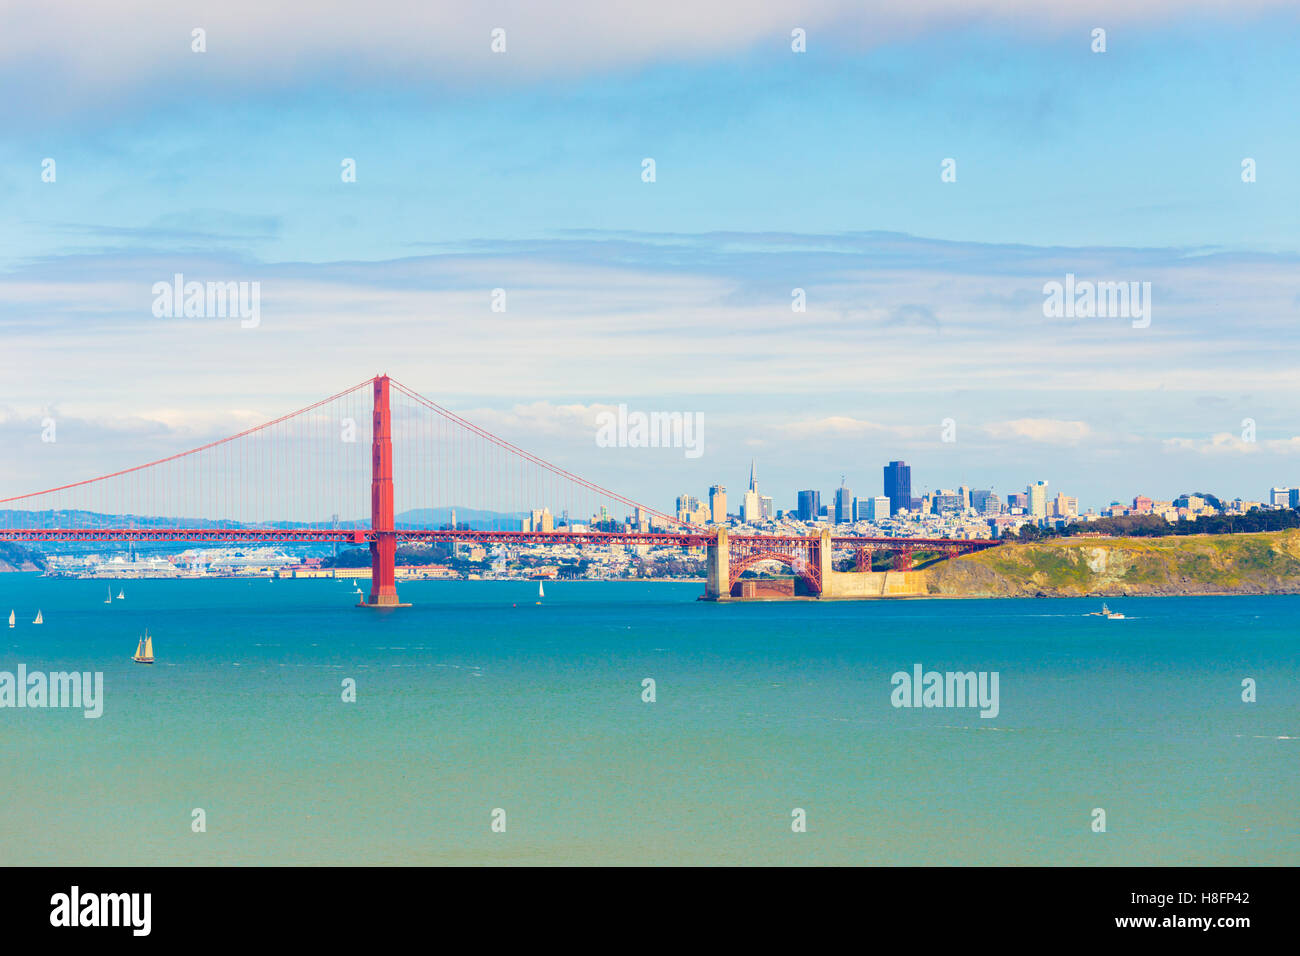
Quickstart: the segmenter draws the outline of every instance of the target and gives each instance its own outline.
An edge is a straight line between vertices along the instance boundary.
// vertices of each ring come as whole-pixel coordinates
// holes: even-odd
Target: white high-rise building
[[[745,492],[742,499],[741,518],[746,523],[755,523],[761,521],[763,517],[761,502],[757,491],[755,462],[751,459],[751,476],[748,488]]]
[[[1047,504],[1047,493],[1048,481],[1040,480],[1026,488],[1029,498],[1029,514],[1036,518],[1042,518],[1047,516],[1048,509]]]

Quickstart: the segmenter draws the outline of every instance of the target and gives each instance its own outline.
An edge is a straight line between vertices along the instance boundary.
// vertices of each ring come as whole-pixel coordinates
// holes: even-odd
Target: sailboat
[[[539,586],[538,601],[534,603],[540,605],[542,602],[542,598],[544,598],[544,589],[543,582],[539,580]]]
[[[136,652],[132,659],[135,662],[145,664],[153,664],[154,658],[152,644],[152,639],[146,630],[145,636],[139,640]]]
[[[111,604],[113,597],[111,591],[111,587],[109,587],[106,599],[104,603]]]
[[[33,624],[43,624],[43,617],[41,612],[38,608],[38,612],[35,619],[34,618]]]
[[[15,627],[15,611],[11,610],[8,620],[8,625],[11,629]]]
[[[117,597],[118,600],[124,600],[124,590],[120,588],[118,596]]]

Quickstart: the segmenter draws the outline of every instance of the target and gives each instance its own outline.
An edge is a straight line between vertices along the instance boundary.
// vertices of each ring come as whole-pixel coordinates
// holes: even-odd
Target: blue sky
[[[97,426],[59,461],[53,480],[135,463],[123,457],[156,447],[160,455],[306,403],[382,369],[518,443],[657,507],[717,481],[740,488],[756,455],[764,488],[784,508],[802,486],[830,491],[843,472],[858,493],[879,493],[881,463],[905,456],[920,487],[990,486],[1005,494],[1041,477],[1093,507],[1141,492],[1162,498],[1195,489],[1259,499],[1271,484],[1300,484],[1295,332],[1300,304],[1300,81],[1293,70],[1298,18],[1283,5],[1156,4],[1139,16],[1121,4],[1061,5],[1050,18],[1024,3],[922,4],[913,20],[875,4],[742,5],[697,15],[675,1],[630,25],[575,0],[572,20],[550,23],[512,3],[403,28],[396,6],[376,4],[374,27],[324,7],[314,22],[266,20],[244,4],[183,12],[136,0],[140,29],[106,49],[92,10],[71,27],[11,22],[0,51],[5,139],[0,144],[0,331],[6,343],[0,433],[21,446],[48,411]],[[591,437],[595,411],[623,402],[642,409],[703,411],[707,453],[694,462],[661,450],[597,449]],[[197,279],[260,281],[264,320],[257,330],[218,320],[158,320],[149,313],[151,284],[178,271]],[[1149,330],[1115,319],[1052,321],[1041,315],[1042,285],[1069,272],[1099,280],[1151,281],[1155,306]],[[23,492],[44,471],[0,470],[0,491]],[[189,52],[191,25],[208,23],[208,53]],[[808,53],[790,52],[789,26],[808,24]],[[488,311],[488,294],[499,286],[511,294],[504,316]],[[488,33],[506,27],[508,52],[490,54]],[[1107,27],[1107,53],[1090,51],[1092,27]],[[958,441],[939,443],[940,421],[958,421]],[[1258,442],[1237,440],[1243,418],[1258,422]],[[807,290],[808,312],[790,312],[792,288]],[[342,159],[356,159],[357,183],[340,182]],[[956,159],[957,182],[939,181],[944,158]],[[43,158],[56,159],[57,182],[41,182]],[[657,181],[641,182],[642,158],[655,158]],[[1256,160],[1257,182],[1240,181],[1244,157]]]

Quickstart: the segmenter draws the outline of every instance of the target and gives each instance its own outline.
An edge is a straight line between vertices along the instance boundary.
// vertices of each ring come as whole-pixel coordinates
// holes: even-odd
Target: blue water
[[[1300,864],[1300,597],[1133,598],[1110,601],[1126,622],[1084,616],[1096,600],[938,600],[706,604],[697,584],[554,583],[539,608],[533,582],[431,582],[400,587],[413,607],[388,613],[356,609],[349,584],[330,581],[126,581],[126,601],[104,605],[105,583],[0,574],[0,618],[16,608],[19,627],[0,631],[0,670],[98,670],[105,678],[104,715],[87,721],[78,710],[0,710],[0,864],[772,863],[776,864]],[[890,675],[920,662],[927,670],[998,671],[1001,714],[989,721],[972,709],[895,709]],[[128,660],[146,625],[159,662],[146,668]],[[1240,700],[1245,676],[1258,682],[1258,702]],[[793,808],[807,811],[807,833],[791,832]],[[206,811],[207,833],[191,832],[192,809]],[[341,701],[343,678],[356,680],[357,703]],[[1107,833],[1089,829],[1097,807],[1106,810]],[[657,702],[641,701],[645,677],[656,680]],[[495,807],[506,813],[506,833],[489,828]]]

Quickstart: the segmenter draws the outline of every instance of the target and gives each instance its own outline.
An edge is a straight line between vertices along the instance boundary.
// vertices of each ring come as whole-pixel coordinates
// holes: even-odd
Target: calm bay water
[[[125,601],[104,605],[106,583],[0,574],[0,618],[15,608],[19,627],[0,631],[0,670],[102,670],[105,714],[93,721],[72,710],[0,710],[0,864],[709,864],[1300,864],[1300,598],[1156,598],[1110,601],[1126,621],[1083,616],[1097,600],[1030,600],[705,604],[696,584],[554,583],[539,608],[535,582],[405,583],[400,593],[416,606],[387,614],[356,609],[348,583],[323,581],[127,581]],[[889,677],[920,662],[928,670],[999,671],[1001,712],[990,721],[973,709],[894,709]],[[128,660],[147,625],[159,663],[145,668]],[[1090,832],[1092,808],[1105,808],[1109,833]],[[790,832],[794,807],[808,811],[808,833]],[[1241,702],[1242,678],[1258,681],[1258,703]],[[208,833],[190,832],[194,807],[207,811]],[[357,703],[342,703],[341,681],[357,680]],[[506,810],[507,833],[490,832],[490,813]],[[657,703],[640,700],[644,677],[657,681]]]

